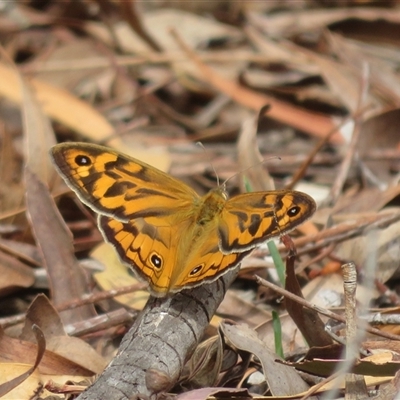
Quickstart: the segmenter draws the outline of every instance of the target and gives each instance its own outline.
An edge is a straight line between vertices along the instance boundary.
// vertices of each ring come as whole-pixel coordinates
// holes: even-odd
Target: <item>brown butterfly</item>
[[[202,197],[184,183],[161,171],[143,162],[102,146],[82,143],[65,143],[54,146],[50,151],[59,172],[69,186],[85,204],[99,214],[98,223],[105,239],[114,245],[122,261],[130,266],[149,282],[151,293],[159,297],[213,281],[235,266],[258,244],[288,232],[309,218],[315,212],[316,204],[311,197],[301,192],[286,190],[246,193],[229,199],[223,185],[212,190]]]

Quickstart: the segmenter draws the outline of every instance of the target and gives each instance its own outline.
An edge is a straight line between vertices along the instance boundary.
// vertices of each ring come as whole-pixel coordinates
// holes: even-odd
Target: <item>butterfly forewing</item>
[[[315,202],[311,197],[301,192],[282,190],[281,191],[261,192],[256,192],[239,195],[228,200],[220,217],[219,224],[220,247],[222,252],[228,254],[234,252],[240,252],[253,248],[260,243],[289,232],[309,218],[315,212]]]
[[[53,147],[52,154],[55,163],[66,182],[77,194],[84,203],[100,214],[111,216],[122,221],[126,221],[146,216],[156,216],[161,217],[168,215],[175,214],[178,207],[189,212],[194,202],[199,196],[188,186],[166,174],[142,162],[101,146],[72,143],[65,143]]]

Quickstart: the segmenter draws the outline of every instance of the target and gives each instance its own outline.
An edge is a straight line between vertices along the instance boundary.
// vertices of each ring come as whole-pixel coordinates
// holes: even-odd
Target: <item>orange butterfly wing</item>
[[[143,162],[129,157],[105,147],[92,144],[76,143],[64,143],[52,147],[51,154],[57,169],[68,185],[77,194],[81,201],[98,213],[126,222],[133,219],[148,216],[158,216],[163,217],[176,214],[176,209],[184,209],[188,214],[193,204],[199,197],[196,192],[186,185],[167,174]]]
[[[315,202],[311,197],[304,193],[296,191],[281,190],[266,192],[254,192],[239,195],[228,200],[223,210],[219,219],[219,234],[221,251],[226,254],[244,251],[254,248],[256,245],[283,234],[287,233],[305,221],[315,212],[316,206]]]

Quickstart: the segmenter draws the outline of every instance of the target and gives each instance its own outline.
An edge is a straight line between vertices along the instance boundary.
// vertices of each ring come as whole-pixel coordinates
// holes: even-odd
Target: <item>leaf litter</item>
[[[161,395],[165,387],[183,399],[230,398],[292,398],[332,391],[350,390],[343,376],[334,376],[345,360],[345,344],[343,285],[339,266],[353,260],[358,272],[357,293],[360,331],[370,332],[360,341],[360,350],[350,368],[383,398],[395,398],[400,390],[398,381],[399,271],[399,197],[400,141],[397,133],[400,85],[397,72],[400,60],[398,36],[400,10],[398,2],[353,2],[325,9],[319,1],[298,2],[295,10],[280,2],[216,2],[212,4],[175,2],[167,7],[148,3],[86,2],[74,4],[51,2],[11,3],[0,15],[2,54],[0,69],[1,120],[0,145],[0,318],[1,331],[0,392],[4,399],[47,398],[73,398],[96,378],[115,355],[122,338],[147,302],[143,287],[104,244],[96,228],[95,218],[66,188],[49,164],[48,150],[54,143],[69,140],[105,144],[171,173],[202,193],[216,186],[215,170],[232,194],[250,189],[294,186],[314,197],[320,206],[313,218],[291,234],[295,248],[277,244],[287,268],[286,290],[299,296],[292,298],[271,286],[256,285],[254,274],[281,286],[267,247],[261,246],[243,264],[236,279],[192,354],[188,354],[179,379],[173,381],[158,368],[151,368],[146,379],[149,395]],[[285,360],[278,361],[276,340],[280,340]],[[340,320],[321,309],[333,307]],[[277,336],[275,313],[279,316],[281,336]],[[171,346],[180,346],[179,340],[171,338]],[[193,144],[201,139],[205,150]],[[365,328],[362,319],[377,329]],[[308,372],[307,378],[296,371]]]

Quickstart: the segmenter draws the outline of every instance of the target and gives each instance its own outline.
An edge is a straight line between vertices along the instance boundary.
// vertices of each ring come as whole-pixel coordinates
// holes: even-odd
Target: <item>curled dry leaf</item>
[[[256,117],[250,118],[244,121],[237,145],[238,150],[239,164],[240,169],[239,173],[247,178],[252,191],[266,191],[275,189],[274,182],[262,163],[262,157],[258,148],[256,135],[257,133],[258,122],[260,115]],[[245,183],[242,178],[241,181],[242,192],[246,192]],[[263,107],[260,112],[261,115],[266,107]]]
[[[281,368],[284,366],[274,361],[279,357],[266,346],[258,337],[256,332],[244,325],[233,325],[226,323],[221,324],[221,328],[226,340],[235,347],[240,350],[252,353],[259,359],[262,365],[265,378],[269,386],[269,388],[273,396],[284,396],[293,395],[307,390],[308,386],[294,370],[290,368]]]
[[[26,380],[36,369],[39,365],[45,353],[46,346],[46,342],[43,334],[38,326],[32,325],[32,330],[35,336],[36,342],[36,348],[33,350],[36,352],[35,357],[32,361],[32,365],[29,369],[18,375],[13,378],[9,378],[4,382],[0,384],[0,398],[7,394]],[[6,337],[3,331],[1,329],[0,334],[0,345],[3,346],[4,345],[3,341]],[[13,364],[9,364],[10,368],[6,371],[6,375],[15,373],[13,366]],[[8,362],[8,357],[3,355],[3,356]],[[37,391],[35,390],[30,393],[33,394]],[[32,390],[30,387],[28,390]],[[15,390],[14,393],[15,396]]]
[[[58,356],[60,356],[68,362],[74,363],[82,368],[97,374],[101,373],[106,365],[106,361],[87,343],[79,338],[71,337],[66,334],[60,316],[45,295],[39,295],[34,300],[27,311],[25,323],[20,339],[34,342],[32,332],[33,325],[39,326],[46,340],[47,350],[53,352]]]

